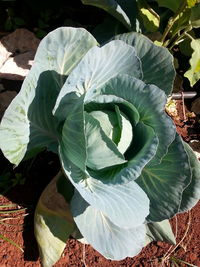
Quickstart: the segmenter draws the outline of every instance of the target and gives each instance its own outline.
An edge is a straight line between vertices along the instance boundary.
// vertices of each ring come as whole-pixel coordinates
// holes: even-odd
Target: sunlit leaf
[[[191,47],[193,50],[192,56],[189,62],[190,62],[190,69],[183,75],[189,79],[191,86],[193,86],[200,78],[200,39],[193,39],[191,42]]]
[[[139,13],[143,21],[144,26],[147,31],[152,32],[154,32],[158,30],[160,22],[160,18],[158,14],[147,4],[145,0],[138,0],[138,8],[140,13]]]

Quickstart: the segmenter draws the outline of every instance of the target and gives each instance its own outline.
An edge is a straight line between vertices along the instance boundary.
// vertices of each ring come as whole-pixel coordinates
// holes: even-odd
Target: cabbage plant
[[[178,213],[188,210],[197,203],[200,193],[199,176],[200,178],[199,162],[188,145],[179,136],[171,119],[165,112],[167,96],[171,93],[175,74],[172,55],[164,48],[156,46],[143,35],[136,33],[118,35],[104,45],[99,45],[93,36],[84,29],[61,27],[48,34],[41,42],[38,48],[33,65],[22,86],[21,90],[5,112],[0,129],[0,146],[6,158],[15,165],[44,148],[58,154],[61,164],[62,171],[44,191],[38,203],[35,216],[35,234],[39,245],[43,266],[52,266],[61,255],[68,237],[72,234],[90,244],[106,258],[117,260],[138,254],[149,238],[173,241],[171,230],[166,220]]]

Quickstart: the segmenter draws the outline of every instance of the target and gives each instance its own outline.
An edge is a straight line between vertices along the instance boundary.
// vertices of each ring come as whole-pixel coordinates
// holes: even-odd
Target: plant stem
[[[185,32],[185,36],[186,36],[193,41],[195,39],[187,32]]]
[[[184,41],[185,37],[186,39],[185,32],[186,34],[185,30],[180,36],[179,35],[177,39],[175,39],[175,41],[170,45],[169,50],[172,50],[173,47],[178,44],[182,41]]]
[[[165,40],[171,29],[180,13],[183,11],[186,6],[186,2],[187,4],[186,0],[184,0],[180,5],[179,7],[172,18],[170,18],[168,22],[167,27],[166,27],[162,37],[161,41],[164,47],[165,46],[167,45],[164,45]]]
[[[170,51],[174,46],[179,44],[179,43],[183,41],[187,38],[192,39],[190,40],[194,40],[193,38],[188,32],[192,30],[192,27],[191,26],[187,26],[189,27],[185,28],[184,32],[173,41],[169,48]]]

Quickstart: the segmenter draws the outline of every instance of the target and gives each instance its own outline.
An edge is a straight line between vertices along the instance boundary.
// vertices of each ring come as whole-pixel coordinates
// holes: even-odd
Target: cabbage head
[[[128,256],[132,257],[139,253],[145,244],[146,234],[150,229],[147,225],[156,225],[180,212],[186,211],[196,204],[200,195],[200,176],[199,163],[189,146],[179,136],[171,119],[165,112],[166,101],[172,90],[175,73],[173,65],[173,58],[167,49],[156,46],[147,38],[137,33],[130,33],[117,36],[105,44],[99,45],[92,35],[83,29],[63,27],[50,32],[41,42],[35,57],[34,64],[25,80],[19,93],[7,109],[1,122],[0,135],[0,146],[6,158],[17,166],[22,159],[43,148],[57,153],[60,159],[63,176],[57,182],[57,189],[65,198],[67,204],[62,210],[59,206],[59,200],[55,198],[58,208],[52,212],[45,208],[45,201],[37,207],[36,226],[35,230],[44,266],[50,266],[57,260],[60,243],[64,246],[67,238],[76,232],[104,256],[109,259],[119,260]],[[50,195],[48,189],[45,194]],[[44,225],[49,227],[44,229]]]

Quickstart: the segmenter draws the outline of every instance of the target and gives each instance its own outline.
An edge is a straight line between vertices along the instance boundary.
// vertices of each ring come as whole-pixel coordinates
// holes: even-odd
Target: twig
[[[181,92],[182,98],[182,104],[183,116],[183,120],[186,121],[187,117],[186,119],[185,105],[184,96],[183,92]]]
[[[86,255],[85,248],[85,244],[83,244],[83,260],[82,258],[84,266],[87,267],[86,260],[85,262],[86,257],[85,253]]]
[[[161,266],[165,266],[162,264],[166,263],[164,262],[169,259],[171,254],[176,250],[179,245],[183,242],[187,235],[190,228],[191,222],[191,213],[192,212],[188,211],[188,221],[186,230],[182,238],[170,252],[169,253],[169,249],[168,251],[167,254],[168,252],[167,256],[166,253],[162,259],[162,261]]]

